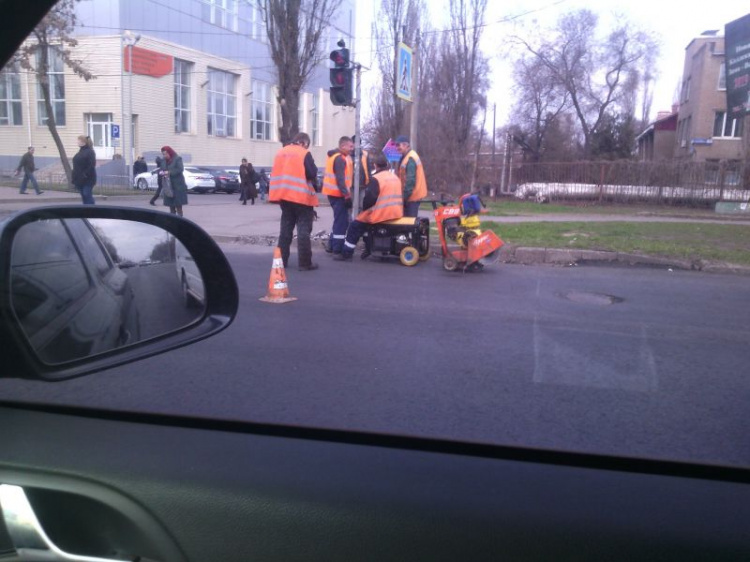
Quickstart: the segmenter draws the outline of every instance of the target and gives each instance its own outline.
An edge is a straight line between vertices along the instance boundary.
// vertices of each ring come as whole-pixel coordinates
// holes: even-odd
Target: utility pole
[[[415,44],[412,56],[412,94],[413,98],[411,110],[410,135],[410,141],[411,147],[415,150],[417,150],[418,131],[418,110],[419,96],[417,88],[418,88],[418,56],[420,45],[420,33],[417,29]]]
[[[355,99],[354,98],[355,116],[355,147],[354,155],[353,202],[352,211],[355,219],[360,210],[360,199],[359,195],[360,187],[361,147],[361,134],[360,125],[361,103],[361,65],[358,63],[354,63],[356,72]]]
[[[506,178],[506,169],[508,146],[508,134],[506,133],[504,145],[503,156],[503,163],[501,173],[501,193],[505,194]]]
[[[493,124],[492,129],[493,133],[492,140],[491,175],[492,180],[491,191],[491,195],[494,199],[496,196],[496,191],[495,172],[496,168],[495,166],[496,144],[496,102],[493,105]]]

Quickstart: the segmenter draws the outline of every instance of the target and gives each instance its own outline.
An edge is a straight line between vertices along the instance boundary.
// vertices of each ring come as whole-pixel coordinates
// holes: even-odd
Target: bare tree
[[[450,0],[451,23],[449,29],[441,32],[429,51],[423,50],[424,55],[432,54],[426,66],[419,123],[420,133],[420,152],[431,184],[442,191],[455,192],[467,189],[471,182],[475,158],[481,145],[481,134],[482,124],[477,122],[477,118],[486,106],[486,93],[489,87],[489,67],[487,59],[481,51],[479,44],[484,27],[483,23],[486,7],[486,0]]]
[[[647,55],[655,56],[658,46],[648,33],[634,28],[627,20],[620,18],[614,28],[602,38],[598,38],[598,16],[591,11],[585,9],[567,13],[561,17],[555,29],[543,31],[542,35],[531,41],[517,36],[516,41],[522,45],[544,65],[563,86],[567,92],[579,123],[584,141],[585,156],[591,156],[591,141],[595,133],[615,114],[622,109],[622,104],[628,105],[625,95],[638,83],[632,75]]]
[[[382,86],[373,97],[372,118],[365,128],[368,134],[368,140],[372,145],[382,146],[387,140],[407,131],[409,126],[407,104],[397,96],[398,46],[400,42],[413,45],[420,27],[423,23],[422,16],[426,11],[423,0],[381,0],[380,9],[377,24],[373,24],[373,34],[381,48],[377,52],[377,62],[382,78]],[[419,67],[424,67],[424,49],[420,46]],[[424,75],[417,68],[417,77]],[[419,92],[419,77],[416,84]]]
[[[82,61],[73,57],[71,49],[79,43],[72,35],[76,26],[77,18],[75,11],[76,5],[80,0],[60,0],[47,14],[34,29],[27,40],[15,54],[11,62],[35,74],[41,90],[44,103],[47,126],[58,150],[68,182],[72,180],[72,172],[65,148],[59,135],[51,95],[52,88],[58,93],[65,90],[62,84],[62,75],[54,74],[52,85],[50,75],[51,65],[57,60],[62,61],[63,65],[71,70],[74,74],[87,81],[96,77],[84,66]]]
[[[279,128],[280,141],[287,145],[299,130],[299,118],[298,113],[300,93],[312,74],[315,68],[324,59],[325,39],[332,16],[341,4],[341,0],[247,0],[255,3],[261,12],[266,26],[271,54],[278,76],[278,91],[277,98],[281,111],[281,124]]]
[[[525,155],[533,162],[540,162],[543,158],[546,150],[547,133],[563,111],[570,107],[568,92],[543,63],[536,57],[527,54],[520,57],[515,63],[513,76],[515,84],[514,90],[516,98],[511,121],[516,126],[513,135],[514,140],[524,148]]]

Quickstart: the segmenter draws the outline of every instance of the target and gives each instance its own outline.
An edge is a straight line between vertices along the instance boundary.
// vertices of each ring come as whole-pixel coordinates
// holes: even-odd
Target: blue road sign
[[[413,53],[411,48],[403,43],[399,43],[398,50],[398,63],[397,86],[397,96],[406,101],[413,101],[412,84],[412,67]]]
[[[112,123],[111,128],[111,137],[114,139],[119,139],[120,137],[120,126]]]

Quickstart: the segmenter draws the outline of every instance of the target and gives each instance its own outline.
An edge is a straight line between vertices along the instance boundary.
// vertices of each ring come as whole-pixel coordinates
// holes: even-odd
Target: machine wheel
[[[443,258],[443,265],[444,269],[451,272],[456,270],[458,266],[458,261],[452,256],[447,256]]]
[[[146,179],[142,178],[139,178],[137,184],[139,190],[144,190],[144,191],[148,189],[148,183]]]
[[[424,262],[429,260],[431,256],[430,252],[429,251],[425,254],[420,256],[419,259],[420,262]]]
[[[412,266],[416,265],[419,261],[419,256],[418,252],[415,247],[409,246],[405,246],[401,251],[399,255],[401,263],[406,266]]]

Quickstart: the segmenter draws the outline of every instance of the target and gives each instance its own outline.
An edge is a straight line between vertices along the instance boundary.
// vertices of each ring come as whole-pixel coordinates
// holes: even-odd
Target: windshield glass
[[[617,8],[590,1],[407,0],[394,17],[394,1],[339,0],[320,13],[307,1],[298,17],[321,32],[299,42],[299,52],[290,59],[262,2],[189,0],[62,1],[39,26],[50,33],[31,35],[0,73],[0,216],[48,204],[116,205],[182,215],[207,230],[230,260],[240,287],[239,315],[226,331],[205,341],[93,375],[52,384],[11,378],[0,380],[3,399],[374,432],[559,450],[750,467],[750,442],[747,438],[750,288],[750,195],[748,74],[732,53],[750,43],[748,9],[735,3],[691,5],[634,1]],[[155,259],[151,245],[106,264],[131,284],[163,270],[165,282],[139,283],[143,297],[128,303],[143,340],[157,333],[151,322],[182,328],[201,315],[207,275],[167,236],[165,259]],[[87,250],[73,232],[60,252],[67,285],[61,296],[29,291],[27,334],[38,334],[31,300],[71,303],[85,290],[97,290],[90,264],[77,263]],[[32,287],[61,276],[20,261],[17,283]],[[271,294],[275,248],[279,247],[289,294]],[[44,236],[73,228],[54,220],[44,224]],[[119,245],[131,249],[133,236],[113,231]],[[156,169],[164,158],[171,173],[139,175]],[[28,256],[35,239],[22,240]],[[95,176],[82,171],[87,157]]]

